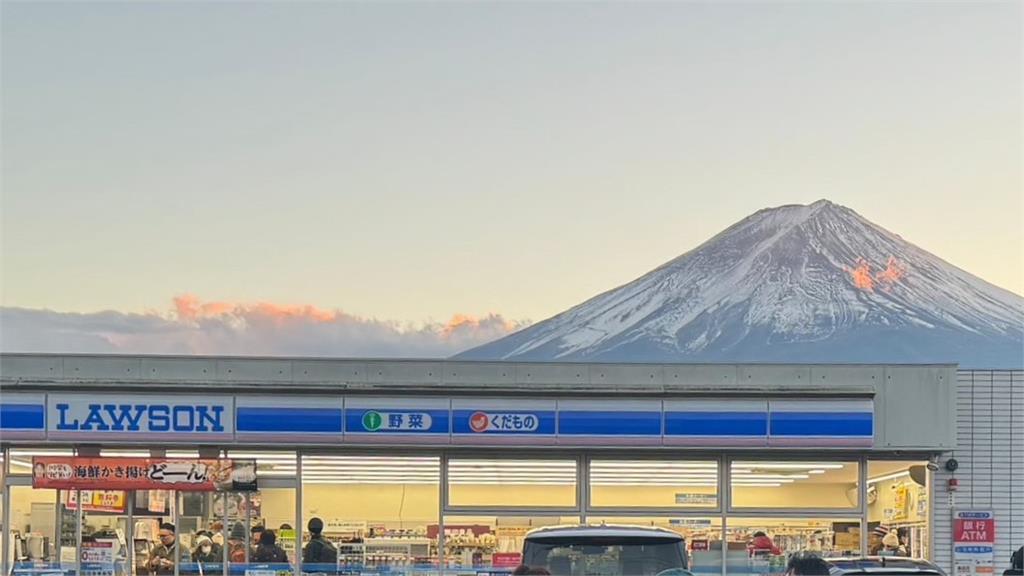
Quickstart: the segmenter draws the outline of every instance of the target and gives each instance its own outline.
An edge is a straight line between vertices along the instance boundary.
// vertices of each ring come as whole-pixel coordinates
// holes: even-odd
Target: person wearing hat
[[[245,545],[245,529],[241,522],[235,522],[231,528],[228,541],[229,557],[230,562],[235,563],[243,563],[247,562],[247,557]]]
[[[906,556],[906,550],[901,544],[898,534],[896,530],[890,530],[882,539],[883,549],[880,553],[881,556]]]
[[[338,553],[333,544],[322,535],[324,524],[320,518],[314,517],[308,522],[307,527],[310,534],[310,540],[303,549],[302,558],[303,563],[308,565],[321,564],[332,566],[336,565]]]
[[[223,561],[223,549],[213,541],[209,532],[202,531],[198,533],[195,543],[195,547],[192,553],[193,562],[204,563],[219,563]]]
[[[170,523],[164,523],[160,525],[158,536],[161,543],[154,546],[150,552],[149,559],[147,565],[151,572],[159,576],[165,576],[173,574],[176,558],[179,553],[176,538],[176,526]]]
[[[876,556],[880,554],[884,548],[882,540],[889,531],[888,525],[880,524],[869,533],[868,552],[869,556]]]

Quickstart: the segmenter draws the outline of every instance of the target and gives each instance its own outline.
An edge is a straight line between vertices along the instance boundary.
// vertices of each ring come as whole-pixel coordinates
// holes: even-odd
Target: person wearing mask
[[[223,562],[223,549],[212,540],[210,533],[205,531],[197,534],[195,548],[192,553],[192,561],[205,564],[210,563],[219,563]]]
[[[253,561],[260,563],[288,563],[288,559],[285,551],[276,544],[276,534],[271,530],[263,530],[260,535],[260,539],[253,556]]]
[[[307,527],[310,534],[310,540],[306,545],[302,554],[302,560],[304,564],[323,564],[333,566],[337,564],[337,550],[332,543],[323,537],[322,533],[324,526],[323,522],[319,517],[314,517],[308,522]]]
[[[152,573],[161,576],[172,575],[174,572],[174,567],[178,551],[176,537],[176,528],[173,524],[167,523],[160,524],[158,535],[159,541],[151,550],[147,566]]]
[[[753,534],[753,538],[749,547],[751,556],[768,554],[773,555],[780,555],[781,551],[774,543],[772,539],[763,531],[758,531]]]
[[[788,562],[786,573],[787,576],[829,576],[830,572],[830,565],[818,556],[809,554],[795,554]]]

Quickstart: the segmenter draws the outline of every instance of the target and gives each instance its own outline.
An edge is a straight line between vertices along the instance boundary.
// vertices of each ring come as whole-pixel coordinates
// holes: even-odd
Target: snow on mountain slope
[[[1024,298],[983,281],[875,225],[849,209],[823,200],[807,206],[792,205],[762,210],[737,223],[701,245],[628,284],[599,295],[556,316],[501,339],[457,355],[462,359],[631,361],[942,362],[958,362],[967,367],[1024,367]]]

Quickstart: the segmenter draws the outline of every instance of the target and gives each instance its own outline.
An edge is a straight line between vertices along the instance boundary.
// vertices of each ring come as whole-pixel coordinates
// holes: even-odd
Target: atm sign
[[[965,514],[956,518],[954,524],[954,541],[958,543],[994,543],[995,539],[995,521],[990,514]]]

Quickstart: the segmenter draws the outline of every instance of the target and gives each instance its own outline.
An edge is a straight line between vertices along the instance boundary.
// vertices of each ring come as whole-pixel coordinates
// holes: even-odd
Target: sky
[[[549,317],[604,290],[628,282],[763,207],[831,199],[995,285],[1024,294],[1024,199],[1022,195],[1022,8],[1017,2],[564,3],[312,2],[3,2],[0,17],[2,145],[0,284],[8,328],[46,340],[75,322],[117,318],[182,324],[219,318],[228,327],[255,317],[335,323],[340,339],[354,326],[400,345],[418,334],[442,351]]]

